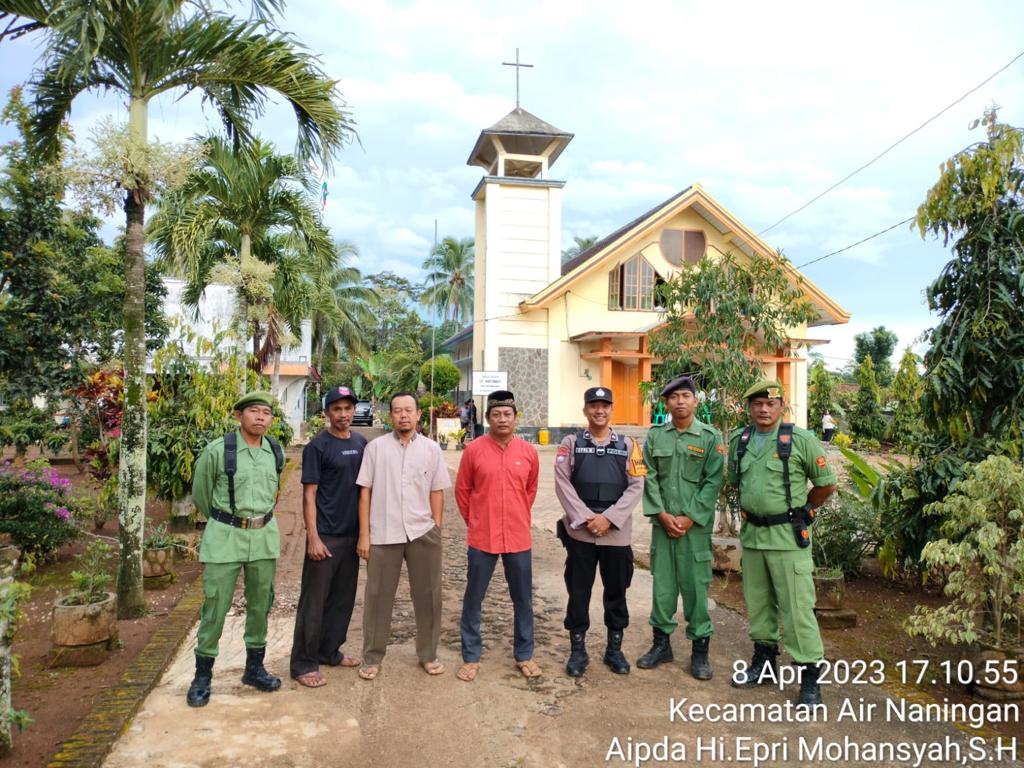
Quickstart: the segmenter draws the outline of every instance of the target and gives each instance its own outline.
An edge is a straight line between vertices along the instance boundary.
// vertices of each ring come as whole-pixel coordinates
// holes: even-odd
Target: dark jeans
[[[590,601],[596,573],[599,567],[603,586],[604,623],[609,630],[623,630],[630,624],[625,593],[630,585],[634,569],[633,553],[630,546],[602,546],[574,539],[566,532],[563,521],[557,523],[557,534],[566,550],[564,579],[568,593],[567,613],[563,626],[572,633],[589,631],[590,623]]]
[[[332,557],[317,561],[306,556],[303,567],[299,602],[297,607],[293,643],[290,662],[290,675],[294,677],[318,670],[320,664],[338,665],[343,657],[340,648],[346,640],[355,600],[359,565],[359,558],[356,552],[357,536],[320,536]]]
[[[534,648],[534,621],[532,599],[532,550],[514,553],[492,554],[468,546],[467,580],[460,625],[463,662],[479,662],[482,652],[481,625],[481,606],[499,557],[501,558],[514,609],[514,657],[517,662],[532,659]]]
[[[835,428],[823,429],[824,442],[831,442],[835,432]]]

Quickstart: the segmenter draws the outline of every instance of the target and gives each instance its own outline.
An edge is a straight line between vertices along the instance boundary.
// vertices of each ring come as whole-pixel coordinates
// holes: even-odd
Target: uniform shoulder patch
[[[825,456],[818,456],[815,460],[815,464],[820,468],[825,468],[827,464],[827,460],[826,460]]]
[[[722,443],[716,443],[716,451],[720,454],[724,456],[727,452],[726,446]]]

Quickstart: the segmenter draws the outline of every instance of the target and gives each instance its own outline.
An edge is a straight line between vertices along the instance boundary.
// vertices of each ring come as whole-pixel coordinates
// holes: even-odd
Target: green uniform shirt
[[[237,469],[234,477],[236,512],[239,517],[263,517],[274,508],[279,481],[274,453],[266,439],[262,439],[259,447],[250,447],[237,429]],[[209,518],[203,534],[200,549],[200,561],[206,563],[229,563],[278,558],[280,553],[280,537],[276,519],[259,529],[241,529]],[[211,507],[230,515],[227,477],[223,470],[223,438],[218,438],[207,445],[198,458],[194,472],[192,494],[197,509],[208,518]]]
[[[742,507],[748,516],[770,516],[788,512],[783,479],[783,464],[777,452],[778,423],[766,441],[749,441],[743,460],[740,492]],[[789,468],[792,504],[794,508],[803,506],[807,501],[809,480],[816,487],[836,485],[838,480],[827,463],[822,444],[811,431],[794,426]],[[743,547],[770,550],[788,550],[799,549],[791,525],[787,523],[764,527],[745,523],[742,527],[740,540]],[[736,455],[743,428],[738,428],[730,435],[729,456],[729,482],[735,485],[737,474]]]
[[[671,421],[650,429],[645,441],[643,453],[648,473],[645,479],[643,502],[643,513],[657,525],[656,516],[663,511],[673,515],[685,515],[694,521],[694,527],[709,533],[713,524],[715,508],[723,478],[724,450],[720,433],[711,426],[694,419],[685,431],[678,431]]]

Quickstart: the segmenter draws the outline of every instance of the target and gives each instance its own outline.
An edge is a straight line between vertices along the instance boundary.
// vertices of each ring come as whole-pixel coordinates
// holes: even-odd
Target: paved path
[[[828,688],[829,722],[806,724],[766,722],[757,712],[739,723],[701,723],[671,715],[673,700],[706,706],[724,703],[784,704],[795,692],[792,685],[784,694],[767,688],[738,693],[727,685],[731,661],[750,656],[744,618],[721,607],[712,611],[716,632],[711,648],[717,676],[707,684],[694,682],[679,663],[618,678],[599,662],[603,637],[599,598],[593,602],[592,665],[584,679],[570,680],[562,669],[568,644],[561,624],[565,599],[561,578],[563,553],[552,532],[558,512],[551,482],[551,448],[542,451],[543,474],[535,517],[534,569],[537,622],[537,660],[546,674],[529,683],[517,674],[511,658],[511,607],[499,568],[484,606],[483,623],[486,649],[478,681],[466,685],[453,675],[459,664],[458,616],[465,579],[464,525],[451,508],[446,512],[444,582],[445,618],[440,655],[449,672],[436,678],[426,676],[415,664],[412,608],[404,585],[397,603],[393,638],[380,677],[372,683],[359,680],[353,670],[324,669],[329,685],[312,691],[286,679],[278,694],[260,694],[241,685],[243,615],[230,616],[215,671],[213,699],[206,709],[190,710],[183,700],[193,669],[194,632],[107,761],[108,768],[144,766],[188,767],[459,766],[510,768],[520,766],[681,765],[679,750],[685,750],[687,764],[764,766],[835,765],[1015,765],[1013,761],[922,759],[876,759],[847,747],[842,760],[829,753],[799,752],[802,738],[812,751],[817,743],[855,744],[906,743],[908,749],[934,743],[969,757],[968,735],[950,723],[894,723],[884,714],[889,695],[873,685]],[[268,667],[285,674],[291,641],[296,584],[280,584],[270,629]],[[633,661],[649,642],[650,574],[638,568],[629,594],[632,622],[623,647]],[[302,560],[303,534],[293,509],[282,510],[283,559],[295,566]],[[876,706],[875,716],[835,722],[843,701]],[[675,759],[642,761],[649,747],[663,743],[676,749]],[[361,590],[347,650],[358,653],[361,640]],[[688,649],[679,632],[673,639],[678,659],[688,658]],[[452,452],[446,457],[454,468],[462,453]],[[763,759],[753,761],[755,747],[762,750]],[[297,485],[300,473],[294,472],[288,482]]]

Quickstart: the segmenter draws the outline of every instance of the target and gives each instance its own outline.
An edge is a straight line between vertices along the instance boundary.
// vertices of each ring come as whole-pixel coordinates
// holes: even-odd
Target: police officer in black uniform
[[[585,391],[583,412],[588,422],[587,429],[564,437],[557,451],[555,471],[555,491],[565,513],[557,526],[558,537],[566,548],[565,581],[568,593],[567,612],[564,625],[570,634],[571,651],[566,668],[567,674],[576,678],[583,674],[589,661],[584,638],[590,626],[589,609],[594,580],[599,567],[604,588],[604,620],[609,634],[603,662],[619,675],[629,673],[630,666],[621,650],[623,632],[629,621],[626,594],[634,569],[631,545],[631,515],[643,492],[642,462],[638,455],[630,462],[634,446],[631,438],[618,435],[611,426],[613,392],[605,387],[593,387]]]

